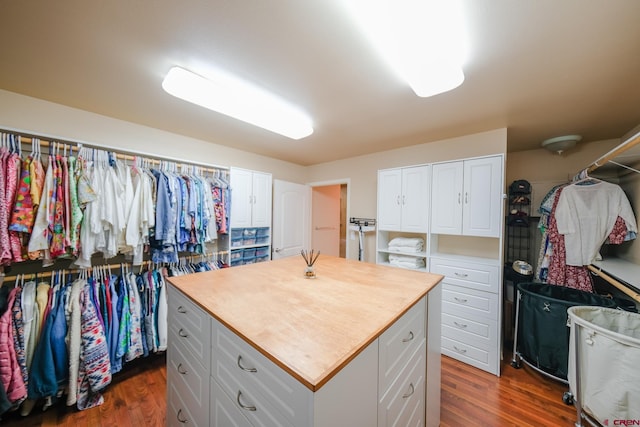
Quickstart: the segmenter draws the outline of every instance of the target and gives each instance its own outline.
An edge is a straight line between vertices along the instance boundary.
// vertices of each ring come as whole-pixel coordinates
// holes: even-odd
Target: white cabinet
[[[377,252],[375,261],[379,264],[386,264],[413,269],[426,270],[427,258],[427,232],[429,223],[430,165],[425,165],[382,170],[378,171],[377,229],[376,238]],[[393,246],[389,244],[396,238],[402,238],[419,239],[422,243],[421,247],[401,246]]]
[[[499,327],[500,321],[500,270],[497,261],[479,263],[472,259],[463,259],[431,258],[431,272],[445,275],[442,284],[442,353],[499,376],[500,352]]]
[[[433,164],[432,172],[431,233],[436,234],[444,234],[489,237],[500,237],[502,229],[503,156],[496,156]]]
[[[272,193],[272,176],[270,174],[231,167],[230,172],[231,198],[231,211],[230,220],[232,228],[253,227],[271,227]]]
[[[390,230],[412,232],[427,232],[429,213],[429,165],[382,170],[378,174],[378,229],[383,230]]]

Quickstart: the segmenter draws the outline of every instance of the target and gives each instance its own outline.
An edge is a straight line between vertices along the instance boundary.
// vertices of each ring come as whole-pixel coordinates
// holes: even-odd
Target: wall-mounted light
[[[414,92],[421,97],[428,97],[451,90],[461,85],[464,80],[462,66],[466,58],[466,34],[460,1],[456,0],[339,0],[353,20],[362,31],[373,46],[401,79],[407,82]]]
[[[286,102],[262,89],[221,71],[209,72],[206,78],[180,67],[172,67],[162,82],[162,87],[168,93],[184,100],[296,140],[313,134],[312,121],[308,116]]]
[[[564,136],[560,136],[548,139],[542,142],[542,147],[552,152],[556,153],[560,155],[565,151],[574,147],[583,137],[579,135],[566,135]]]

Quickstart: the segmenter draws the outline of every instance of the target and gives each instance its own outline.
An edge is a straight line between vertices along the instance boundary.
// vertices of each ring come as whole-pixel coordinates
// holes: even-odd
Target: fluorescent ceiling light
[[[294,139],[301,139],[313,133],[312,121],[308,116],[281,99],[255,86],[242,81],[228,74],[218,71],[212,73],[206,78],[179,67],[172,67],[163,81],[162,86],[167,93],[187,101],[285,136]]]
[[[374,47],[400,78],[407,82],[416,94],[421,97],[427,97],[448,91],[457,87],[465,80],[462,68],[466,53],[465,33],[460,2],[456,0],[341,0],[349,14]]]

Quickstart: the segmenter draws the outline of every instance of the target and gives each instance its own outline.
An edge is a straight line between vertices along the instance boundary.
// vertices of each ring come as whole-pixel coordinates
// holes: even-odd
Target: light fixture
[[[583,137],[579,135],[566,135],[564,136],[560,136],[548,139],[542,142],[542,147],[552,152],[556,153],[560,155],[565,151],[569,149],[574,147]]]
[[[288,103],[264,90],[221,71],[213,71],[207,74],[207,78],[179,67],[172,67],[162,82],[162,87],[167,93],[187,101],[293,139],[301,139],[313,133],[312,121],[308,116]]]
[[[400,78],[407,82],[414,92],[421,97],[428,97],[451,90],[462,84],[464,77],[462,67],[466,54],[466,38],[461,6],[459,0],[340,0],[349,14],[366,36],[373,46]]]

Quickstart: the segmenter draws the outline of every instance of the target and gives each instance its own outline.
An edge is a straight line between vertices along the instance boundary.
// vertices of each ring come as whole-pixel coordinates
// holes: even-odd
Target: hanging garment
[[[8,400],[13,404],[18,404],[26,398],[27,391],[16,356],[14,344],[12,322],[11,318],[12,314],[11,308],[7,308],[0,318],[0,380],[6,392]],[[14,303],[17,288],[13,288],[9,293],[7,300],[7,307],[12,307]]]
[[[77,400],[81,342],[82,342],[82,331],[81,320],[82,318],[80,300],[81,294],[86,284],[86,279],[79,278],[74,281],[71,286],[71,290],[67,306],[68,327],[66,341],[68,343],[69,355],[69,379],[67,387],[67,397],[66,404],[69,406],[76,404]]]
[[[555,215],[559,232],[565,236],[566,252],[566,261],[568,265],[577,266],[590,265],[596,258],[600,248],[613,229],[618,216],[623,218],[629,231],[637,232],[637,226],[635,216],[628,200],[622,189],[617,185],[598,180],[587,184],[575,183],[564,188],[562,192],[555,211]]]

